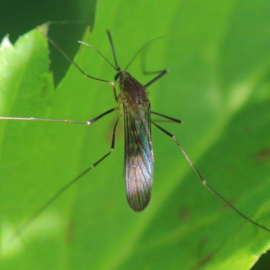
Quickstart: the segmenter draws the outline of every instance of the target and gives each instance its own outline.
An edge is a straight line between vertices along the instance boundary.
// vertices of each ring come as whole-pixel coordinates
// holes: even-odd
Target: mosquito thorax
[[[125,71],[120,71],[115,75],[114,80],[120,84],[121,84],[122,81],[129,78],[135,79],[130,75],[131,74]]]
[[[146,90],[143,85],[130,75],[128,72],[123,71],[116,74],[115,78],[117,78],[117,82],[119,83],[120,95],[119,93],[120,100],[122,103],[128,107],[137,107],[139,108],[143,106],[148,106],[150,102],[147,96],[147,94]]]

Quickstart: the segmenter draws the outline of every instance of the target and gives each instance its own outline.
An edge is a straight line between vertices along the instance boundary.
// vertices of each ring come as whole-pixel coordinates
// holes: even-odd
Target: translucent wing
[[[132,110],[128,110],[124,105],[125,134],[125,173],[126,189],[127,199],[130,206],[134,211],[142,211],[148,204],[150,202],[153,174],[153,154],[151,136],[150,107],[149,105],[148,105],[135,112]]]

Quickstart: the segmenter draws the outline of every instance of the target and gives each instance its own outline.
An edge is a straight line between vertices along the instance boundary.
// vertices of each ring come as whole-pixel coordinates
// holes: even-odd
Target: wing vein
[[[125,168],[126,188],[127,198],[131,208],[137,211],[142,211],[147,205],[150,199],[153,175],[153,155],[151,138],[149,105],[135,112],[124,106],[125,132]]]

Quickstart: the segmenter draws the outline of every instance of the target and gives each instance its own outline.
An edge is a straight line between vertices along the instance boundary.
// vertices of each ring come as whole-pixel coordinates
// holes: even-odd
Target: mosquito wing
[[[125,134],[125,173],[126,189],[127,199],[130,206],[134,211],[142,211],[148,204],[150,200],[153,176],[153,160],[154,162],[153,154],[151,136],[150,105],[148,105],[135,112],[124,106]]]

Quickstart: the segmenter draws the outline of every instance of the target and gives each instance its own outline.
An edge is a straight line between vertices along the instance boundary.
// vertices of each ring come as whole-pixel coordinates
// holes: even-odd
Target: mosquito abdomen
[[[150,187],[147,185],[138,187],[137,183],[135,184],[130,184],[126,186],[127,199],[130,206],[134,211],[139,212],[145,209],[149,202],[151,197],[151,187]]]

